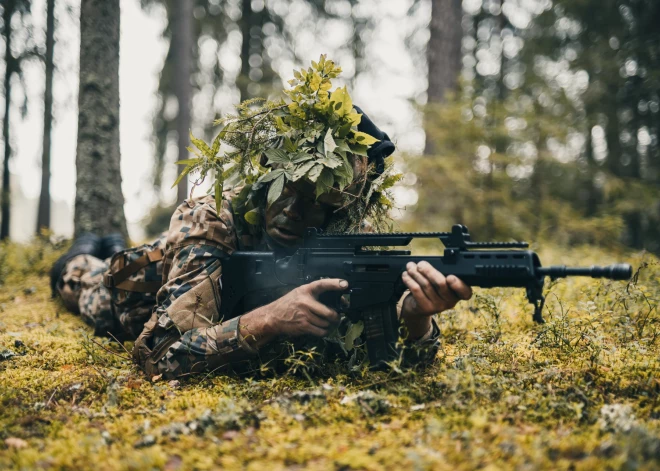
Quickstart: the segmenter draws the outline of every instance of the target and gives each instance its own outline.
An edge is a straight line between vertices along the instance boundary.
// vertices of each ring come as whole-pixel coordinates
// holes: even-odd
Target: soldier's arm
[[[231,214],[225,206],[218,215],[211,197],[196,202],[186,201],[177,210],[171,219],[164,268],[164,285],[158,293],[158,302],[150,320],[137,340],[134,349],[134,358],[149,376],[161,374],[167,378],[175,377],[191,373],[232,367],[247,362],[256,355],[256,345],[250,345],[241,334],[240,326],[241,318],[223,321],[219,316],[220,299],[218,285],[222,269],[222,262],[236,246],[235,234],[232,225]],[[252,329],[259,330],[255,324]]]
[[[166,379],[192,373],[227,369],[244,370],[257,355],[260,348],[280,335],[294,337],[307,334],[324,336],[339,319],[338,313],[317,301],[323,291],[345,289],[340,280],[321,280],[298,288],[270,304],[231,320],[220,320],[220,295],[219,282],[222,271],[222,262],[235,247],[235,239],[227,209],[218,217],[211,202],[190,206],[185,202],[174,215],[171,222],[164,267],[165,284],[158,293],[158,303],[153,315],[136,342],[134,353],[135,358],[149,376],[162,374]]]

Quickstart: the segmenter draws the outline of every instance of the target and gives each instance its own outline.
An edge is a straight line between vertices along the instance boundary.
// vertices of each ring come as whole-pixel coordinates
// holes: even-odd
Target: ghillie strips
[[[370,146],[379,141],[370,135],[358,130],[362,115],[356,111],[346,87],[338,88],[331,92],[331,80],[340,76],[341,68],[322,54],[318,62],[313,61],[310,68],[293,71],[294,78],[288,82],[292,88],[284,91],[289,100],[269,101],[259,98],[244,101],[236,106],[236,113],[217,120],[215,124],[224,126],[210,145],[191,135],[193,146],[188,149],[197,157],[177,162],[186,166],[173,185],[189,174],[198,174],[192,189],[208,178],[214,178],[214,183],[208,192],[215,192],[216,206],[220,205],[223,192],[227,187],[243,189],[238,199],[245,202],[244,220],[255,226],[260,222],[260,207],[255,194],[269,184],[266,198],[268,206],[279,197],[286,183],[305,179],[315,185],[317,198],[334,189],[342,193],[345,200],[342,209],[346,209],[346,217],[350,222],[341,225],[343,230],[355,230],[361,221],[368,219],[379,228],[388,220],[387,210],[392,207],[392,198],[388,191],[401,176],[393,173],[391,159],[387,159],[384,172],[377,176],[371,167],[369,171],[369,184],[363,184],[357,194],[342,191],[353,182],[355,175],[350,160],[351,155],[366,156]]]

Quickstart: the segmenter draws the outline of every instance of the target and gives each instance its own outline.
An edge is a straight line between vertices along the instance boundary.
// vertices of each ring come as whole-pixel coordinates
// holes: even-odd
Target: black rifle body
[[[324,278],[340,278],[348,281],[348,306],[342,306],[339,300],[341,293],[323,295],[321,300],[333,308],[340,309],[353,321],[363,320],[365,328],[367,349],[372,367],[380,367],[397,357],[396,346],[399,323],[395,306],[406,289],[401,277],[408,263],[426,261],[446,276],[455,275],[469,285],[476,287],[518,287],[526,289],[529,300],[535,306],[534,321],[543,322],[541,314],[544,300],[542,293],[545,275],[555,277],[577,275],[623,279],[630,278],[631,270],[629,265],[575,269],[560,267],[542,268],[538,255],[531,250],[520,250],[528,244],[516,242],[473,243],[465,226],[455,225],[451,233],[430,233],[323,235],[315,229],[309,229],[301,246],[292,256],[278,257],[272,252],[237,251],[223,262],[221,314],[226,320],[246,312],[245,305],[262,305],[272,301],[268,293],[296,287]],[[412,239],[424,237],[441,239],[446,247],[442,256],[413,256],[407,250],[369,250],[364,247],[407,246]],[[262,303],[253,298],[263,296]]]

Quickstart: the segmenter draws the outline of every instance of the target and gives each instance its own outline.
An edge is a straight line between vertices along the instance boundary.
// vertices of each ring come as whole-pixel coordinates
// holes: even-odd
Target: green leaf
[[[349,185],[351,183],[354,177],[354,172],[353,167],[346,157],[345,159],[345,157],[341,160],[343,160],[341,169],[340,169],[335,172],[339,173],[344,176],[349,181]]]
[[[312,160],[311,160],[304,163],[298,167],[295,171],[293,176],[292,181],[296,181],[305,176],[310,169],[317,164],[317,162]]]
[[[312,182],[316,182],[322,172],[323,168],[325,167],[321,164],[315,162],[315,164],[307,174],[307,178]]]
[[[218,215],[219,215],[222,209],[222,197],[223,188],[222,181],[218,179],[216,179],[215,184],[215,195],[216,211]]]
[[[347,117],[351,124],[356,126],[360,123],[362,118],[362,114],[360,113],[354,112],[350,112]]]
[[[346,137],[349,133],[351,131],[353,124],[350,122],[348,122],[339,127],[339,128],[337,132],[337,136],[342,139]]]
[[[285,136],[283,145],[285,150],[290,153],[293,153],[297,151],[297,147],[296,146],[291,140],[288,136]]]
[[[337,145],[336,151],[337,150],[346,152],[350,152],[351,150],[347,142],[343,139],[336,139],[335,142]]]
[[[213,154],[211,149],[203,140],[195,138],[192,133],[191,131],[190,134],[190,138],[192,143],[203,153],[207,156],[209,157],[213,157],[216,155],[214,154]]]
[[[284,173],[284,169],[275,169],[261,176],[258,180],[259,183],[262,183],[269,182],[277,178]]]
[[[321,76],[317,73],[313,73],[309,83],[311,90],[315,92],[319,90],[322,81]]]
[[[264,152],[269,159],[269,163],[274,164],[285,164],[290,162],[289,157],[285,151],[281,149],[274,149],[270,148],[272,149],[268,149]]]
[[[326,156],[330,155],[335,149],[337,145],[334,140],[332,134],[332,129],[328,129],[324,139],[324,147]]]
[[[186,159],[180,160],[175,162],[175,164],[180,165],[190,165],[195,164],[201,161],[201,159],[199,158],[194,158],[192,159]]]
[[[341,118],[352,112],[353,108],[352,100],[348,92],[346,87],[342,87],[344,88],[339,88],[332,92],[330,96],[330,105],[332,112]]]
[[[325,166],[333,169],[338,167],[342,165],[342,160],[334,154],[330,154],[325,157],[318,159],[317,162],[322,164]]]
[[[314,158],[315,157],[311,154],[307,152],[299,152],[292,157],[292,162],[293,164],[297,164],[308,161]]]
[[[220,132],[216,137],[213,142],[211,151],[214,157],[217,156],[218,153],[220,149],[222,139],[224,138],[224,133]]]
[[[351,324],[347,330],[346,335],[344,339],[344,345],[347,351],[351,351],[354,347],[355,340],[360,337],[364,329],[364,325],[362,321],[360,321],[354,324]]]
[[[255,208],[245,213],[244,218],[248,223],[252,225],[256,225],[259,224],[260,220],[260,212],[258,208]]]
[[[285,180],[285,175],[281,175],[274,180],[271,184],[268,192],[267,199],[268,206],[272,205],[279,197],[283,191]]]
[[[175,188],[182,179],[193,169],[193,165],[190,165],[185,168],[177,178],[173,184],[171,188]]]
[[[379,142],[379,140],[368,134],[360,131],[354,131],[354,135],[353,138],[356,142],[360,144],[369,146],[377,142]]]
[[[352,153],[358,155],[367,156],[367,154],[368,146],[360,144],[350,144],[350,148]]]
[[[328,192],[332,189],[334,182],[334,177],[331,170],[326,168],[322,170],[322,171],[318,179],[316,186],[316,199],[324,193]]]
[[[340,190],[344,190],[351,182],[351,180],[347,179],[345,175],[343,174],[335,174],[335,180]]]

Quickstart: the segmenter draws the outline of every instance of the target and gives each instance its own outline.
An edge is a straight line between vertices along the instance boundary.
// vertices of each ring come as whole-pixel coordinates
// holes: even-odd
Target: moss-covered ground
[[[342,366],[321,373],[299,374],[305,363],[297,363],[294,372],[277,377],[201,376],[173,382],[145,378],[118,344],[90,337],[90,328],[51,298],[46,274],[59,249],[45,243],[28,246],[4,245],[0,250],[0,469],[303,469],[660,469],[660,315],[657,309],[660,288],[658,259],[646,254],[612,254],[592,249],[543,248],[539,253],[545,263],[588,264],[629,261],[640,274],[634,283],[576,279],[558,281],[547,287],[546,325],[535,325],[521,290],[477,290],[473,300],[439,317],[444,342],[435,365],[423,371],[352,373]]]

